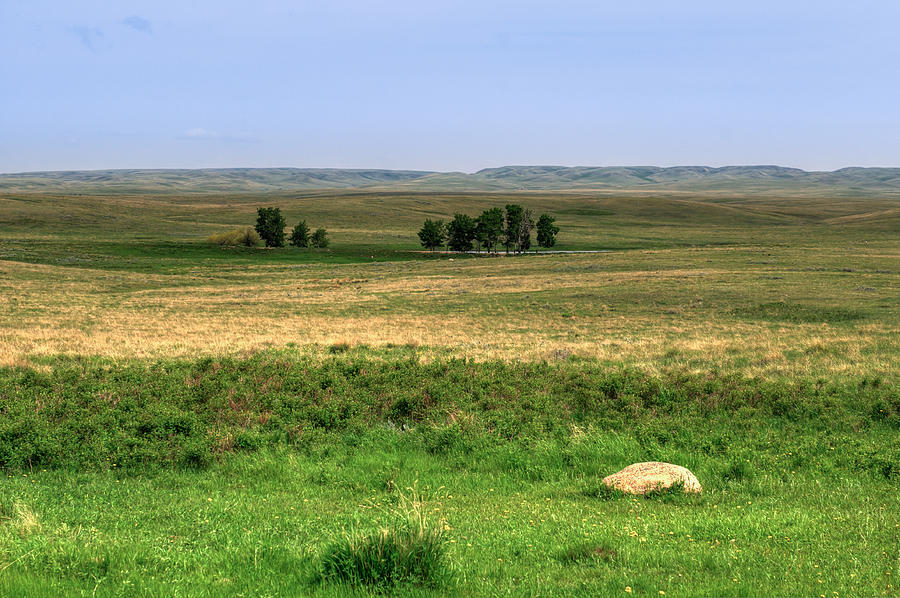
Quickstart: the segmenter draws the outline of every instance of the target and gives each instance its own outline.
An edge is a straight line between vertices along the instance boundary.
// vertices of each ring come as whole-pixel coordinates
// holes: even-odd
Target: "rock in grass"
[[[697,478],[687,469],[680,466],[662,462],[643,462],[630,465],[622,470],[603,479],[603,483],[610,487],[629,494],[644,494],[656,490],[665,490],[678,483],[683,483],[684,491],[698,493],[703,489]]]

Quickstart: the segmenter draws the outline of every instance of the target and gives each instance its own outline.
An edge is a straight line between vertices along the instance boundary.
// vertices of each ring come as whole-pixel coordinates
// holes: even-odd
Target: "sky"
[[[774,164],[829,171],[843,166],[900,166],[900,1],[760,0],[507,1],[199,0],[0,0],[0,172],[125,168],[274,167],[386,168],[470,172],[513,163],[585,166]]]

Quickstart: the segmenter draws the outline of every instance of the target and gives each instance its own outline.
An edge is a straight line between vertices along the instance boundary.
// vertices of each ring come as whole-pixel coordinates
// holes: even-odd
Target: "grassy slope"
[[[612,594],[630,586],[637,595],[678,595],[893,594],[898,568],[900,398],[889,383],[864,378],[851,385],[772,383],[710,377],[656,379],[579,362],[544,365],[449,362],[417,363],[411,349],[373,353],[361,350],[320,360],[281,350],[245,360],[135,364],[125,369],[81,361],[58,363],[51,374],[3,371],[4,411],[12,416],[0,429],[0,458],[13,467],[5,484],[0,546],[16,567],[0,579],[0,588],[17,595],[91,592],[107,595],[201,594],[212,586],[218,594],[341,594],[345,589],[314,583],[318,552],[348,529],[376,530],[401,489],[416,482],[427,493],[432,520],[442,520],[454,573],[444,590],[470,594]],[[627,499],[602,493],[600,478],[634,461],[659,459],[686,464],[704,483],[701,498]],[[175,471],[164,469],[170,461],[183,466]]]
[[[5,362],[27,367],[0,373],[6,418],[0,431],[8,472],[0,500],[0,595],[344,594],[348,589],[311,582],[319,550],[345,528],[377,529],[396,492],[418,479],[447,523],[453,579],[448,590],[475,595],[623,595],[627,585],[638,595],[896,595],[900,563],[896,414],[898,359],[898,222],[891,199],[664,192],[477,194],[318,191],[301,193],[114,197],[16,194],[0,196],[0,324]],[[415,231],[425,217],[470,213],[512,201],[559,215],[561,248],[608,248],[611,254],[487,260],[433,258],[416,253]],[[301,217],[332,232],[333,251],[216,250],[199,241],[211,232],[247,224],[259,205],[280,205],[291,221]],[[707,490],[700,500],[610,498],[597,491],[600,477],[642,459],[673,460],[694,469]],[[625,366],[649,373],[657,391],[610,403],[599,379]],[[702,411],[717,384],[734,384],[739,398]],[[327,346],[348,340],[351,352],[334,357]],[[709,374],[713,387],[679,395]],[[255,355],[264,346],[296,344],[296,348]],[[251,356],[218,361],[202,357],[236,352]],[[453,376],[434,375],[441,363],[457,369]],[[572,559],[584,545],[603,551]],[[495,361],[525,357],[523,366]],[[408,372],[391,383],[388,371]],[[449,362],[462,355],[478,363]]]

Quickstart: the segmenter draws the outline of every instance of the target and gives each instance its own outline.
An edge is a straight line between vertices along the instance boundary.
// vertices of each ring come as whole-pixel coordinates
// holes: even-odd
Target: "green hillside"
[[[430,173],[419,171],[360,169],[238,168],[219,169],[146,169],[40,172],[9,174],[0,174],[0,190],[42,192],[156,193],[177,192],[258,192],[294,189],[346,188],[393,184],[422,177]]]

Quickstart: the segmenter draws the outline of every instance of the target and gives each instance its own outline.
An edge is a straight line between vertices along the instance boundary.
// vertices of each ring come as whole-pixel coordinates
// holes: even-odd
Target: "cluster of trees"
[[[289,240],[290,244],[294,246],[303,248],[307,247],[324,248],[328,246],[329,242],[326,229],[320,227],[311,233],[309,228],[305,220],[301,220],[292,230]]]
[[[285,235],[284,231],[286,224],[285,220],[279,208],[259,208],[255,230],[268,247],[283,247],[285,243]],[[326,229],[320,227],[310,234],[310,229],[305,220],[301,220],[292,230],[289,240],[290,244],[297,247],[309,247],[324,248],[328,246],[329,242]]]
[[[545,248],[554,246],[559,228],[554,223],[556,219],[548,214],[542,214],[535,224],[532,211],[517,204],[507,204],[504,211],[498,207],[485,210],[477,219],[461,213],[455,214],[453,220],[446,224],[441,220],[426,220],[422,228],[418,233],[422,246],[433,251],[446,243],[450,250],[461,252],[485,250],[489,253],[494,253],[496,248],[505,246],[506,253],[514,252],[521,253],[530,250],[532,230],[536,229],[538,246]]]

